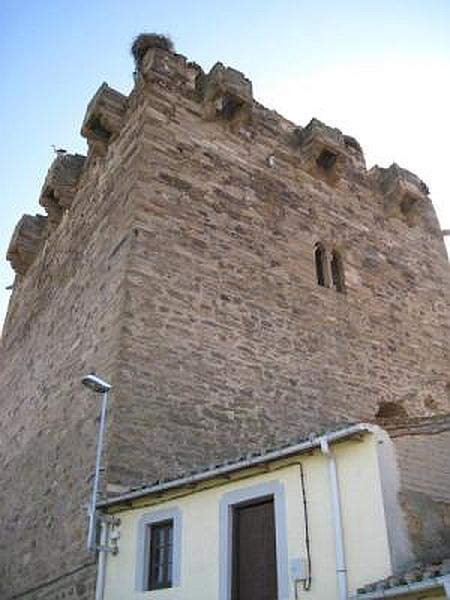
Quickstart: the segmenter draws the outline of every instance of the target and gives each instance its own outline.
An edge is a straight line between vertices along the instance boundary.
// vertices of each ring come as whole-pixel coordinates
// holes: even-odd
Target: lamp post
[[[90,503],[88,509],[89,523],[87,541],[87,549],[90,551],[96,551],[96,506],[99,482],[103,439],[106,421],[106,414],[108,398],[108,392],[112,386],[92,373],[82,378],[82,383],[92,391],[97,394],[101,394],[102,398],[99,429],[98,428],[95,469],[94,478]]]

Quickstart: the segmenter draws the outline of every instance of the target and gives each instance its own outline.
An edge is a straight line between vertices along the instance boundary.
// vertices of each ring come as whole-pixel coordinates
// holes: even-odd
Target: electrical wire
[[[305,541],[307,557],[307,578],[303,582],[303,588],[305,591],[309,591],[311,587],[312,569],[312,565],[310,547],[310,543],[309,524],[307,506],[304,471],[302,463],[299,463],[301,485],[303,501],[303,508],[305,528]]]

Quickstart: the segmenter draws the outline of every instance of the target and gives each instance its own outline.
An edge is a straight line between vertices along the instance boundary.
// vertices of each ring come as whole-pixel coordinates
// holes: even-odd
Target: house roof
[[[310,451],[316,448],[320,448],[322,440],[326,439],[330,443],[350,438],[357,435],[375,431],[376,426],[365,423],[346,425],[336,430],[323,432],[319,434],[313,433],[307,437],[287,442],[281,445],[242,455],[234,459],[187,472],[176,478],[156,481],[131,488],[125,493],[104,500],[97,503],[97,508],[105,508],[129,503],[140,498],[209,480],[248,468],[253,467],[298,454]]]
[[[386,430],[391,438],[415,435],[430,435],[442,433],[450,430],[450,413],[444,413],[425,417],[421,416],[417,417],[407,417],[403,416],[395,418],[383,419],[379,419],[377,422],[379,426]]]
[[[387,578],[364,586],[358,590],[356,595],[352,599],[376,600],[389,597],[394,598],[443,587],[450,592],[450,557],[440,562],[427,565],[416,565],[400,575],[391,576]]]

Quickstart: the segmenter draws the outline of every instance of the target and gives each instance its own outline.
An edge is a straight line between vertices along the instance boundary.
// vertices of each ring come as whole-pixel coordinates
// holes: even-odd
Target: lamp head
[[[111,385],[106,382],[100,378],[93,374],[90,374],[82,378],[82,384],[84,385],[96,393],[105,393],[111,389]]]

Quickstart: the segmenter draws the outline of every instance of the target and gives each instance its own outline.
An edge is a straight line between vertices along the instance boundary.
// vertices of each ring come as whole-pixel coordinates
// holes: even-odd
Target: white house
[[[449,575],[444,575],[447,565],[413,581],[392,577],[400,565],[408,563],[408,532],[398,499],[399,477],[392,440],[384,430],[372,425],[358,424],[282,447],[246,457],[172,480],[143,487],[101,503],[102,537],[96,599],[111,600],[340,600],[351,598],[450,598]],[[371,581],[385,582],[367,587]]]

